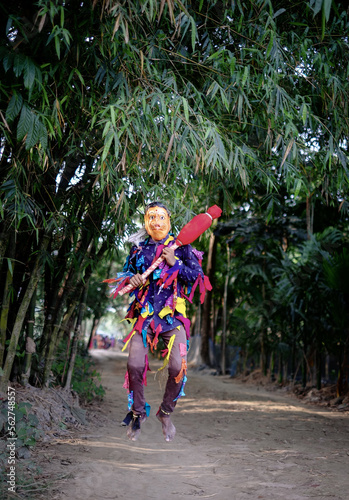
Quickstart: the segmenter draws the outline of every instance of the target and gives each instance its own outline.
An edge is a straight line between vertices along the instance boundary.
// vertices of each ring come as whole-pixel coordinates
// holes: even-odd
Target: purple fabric
[[[166,304],[170,304],[173,293],[173,285],[167,288],[161,287],[160,270],[156,270],[149,276],[150,284],[146,289],[141,290],[137,289],[130,294],[143,306],[148,303],[155,313],[146,318],[142,327],[145,331],[154,319],[153,329],[161,325],[162,333],[173,329],[182,324],[180,313],[175,312],[173,316],[170,314],[162,318],[158,317],[159,312],[164,308]],[[191,245],[184,245],[175,250],[175,255],[178,259],[177,296],[181,297],[185,286],[190,287],[195,282],[199,275],[204,278],[203,271],[196,255]],[[125,272],[138,273],[142,273],[149,268],[159,250],[159,246],[162,246],[168,237],[156,243],[149,237],[137,247],[133,245],[123,270]],[[140,310],[135,310],[133,317],[139,318]],[[172,240],[168,246],[172,246],[176,240]]]
[[[144,346],[140,335],[134,335],[130,342],[128,363],[127,365],[129,377],[129,390],[133,392],[133,405],[132,409],[135,414],[142,415],[145,413],[145,407],[146,403],[144,393],[143,377],[147,366],[147,355],[150,348]],[[182,359],[187,359],[181,355],[180,344],[186,344],[186,334],[183,325],[179,330],[177,329],[165,332],[162,336],[166,347],[172,335],[175,334],[175,339],[171,351],[168,367],[168,377],[161,407],[164,411],[171,413],[174,409],[183,384],[182,379],[178,384],[175,379],[181,369],[182,363]],[[153,339],[153,333],[148,330],[148,335]]]

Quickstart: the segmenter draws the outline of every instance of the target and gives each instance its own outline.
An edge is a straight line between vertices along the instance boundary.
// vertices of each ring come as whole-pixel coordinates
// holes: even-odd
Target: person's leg
[[[126,425],[131,424],[127,430],[127,434],[130,439],[135,440],[139,437],[140,431],[140,423],[146,420],[145,400],[144,391],[144,378],[147,367],[146,361],[149,348],[144,346],[142,337],[137,331],[131,339],[129,345],[129,354],[127,366],[129,381],[129,393],[133,392],[132,421],[126,417],[127,420]]]
[[[157,415],[162,424],[162,428],[164,435],[166,441],[172,441],[175,435],[176,430],[171,420],[170,416],[176,405],[177,399],[182,387],[184,374],[184,368],[186,371],[186,351],[187,341],[185,329],[181,326],[180,330],[176,329],[166,332],[162,335],[166,348],[168,345],[172,336],[175,335],[169,358],[168,371],[168,378],[162,402]]]

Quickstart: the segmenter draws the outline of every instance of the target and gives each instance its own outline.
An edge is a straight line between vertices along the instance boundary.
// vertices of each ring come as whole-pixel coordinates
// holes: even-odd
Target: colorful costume
[[[204,299],[206,289],[212,289],[208,279],[204,275],[201,265],[202,253],[196,250],[189,245],[183,245],[175,250],[176,263],[171,267],[164,261],[150,275],[144,285],[137,288],[129,295],[135,297],[129,308],[126,318],[134,327],[124,341],[129,348],[129,358],[124,387],[129,390],[129,409],[133,411],[124,420],[126,426],[134,416],[144,418],[147,413],[148,407],[144,398],[144,385],[146,385],[146,373],[149,368],[148,355],[149,347],[153,353],[156,349],[160,335],[165,343],[163,368],[168,365],[169,375],[163,399],[159,410],[168,415],[173,412],[176,402],[184,393],[187,369],[186,357],[190,333],[190,321],[186,316],[186,299],[191,302],[195,289],[199,286],[202,303]],[[150,236],[137,246],[133,246],[128,257],[122,273],[118,273],[114,296],[127,284],[132,276],[138,273],[142,274],[161,254],[165,247],[171,247],[175,242],[174,236],[169,233],[166,237],[158,241],[154,241]]]

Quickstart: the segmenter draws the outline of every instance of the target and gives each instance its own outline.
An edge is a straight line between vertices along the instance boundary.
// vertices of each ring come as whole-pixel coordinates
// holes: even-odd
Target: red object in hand
[[[222,211],[216,204],[208,209],[206,213],[199,214],[196,216],[184,226],[178,235],[175,243],[172,247],[174,250],[180,246],[189,244],[193,242],[211,226],[213,220],[221,216]],[[142,275],[143,278],[147,278],[159,265],[164,260],[164,256],[160,256]],[[118,292],[119,295],[123,295],[135,288],[131,285],[127,285]]]
[[[211,226],[213,220],[221,216],[222,211],[217,205],[213,205],[215,206],[210,207],[206,213],[203,213],[196,216],[182,228],[176,239],[177,246],[189,244],[193,242]]]

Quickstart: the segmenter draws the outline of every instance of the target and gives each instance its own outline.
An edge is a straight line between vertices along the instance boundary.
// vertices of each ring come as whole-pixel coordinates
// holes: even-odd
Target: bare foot
[[[132,421],[130,423],[127,429],[126,433],[129,439],[133,441],[135,441],[139,438],[141,431],[141,423],[145,422],[147,418],[146,415],[133,415]]]
[[[159,410],[156,416],[161,423],[162,425],[162,430],[166,441],[169,442],[173,440],[175,436],[176,432],[176,429],[171,420],[170,415],[165,415]]]
[[[127,433],[126,431],[127,436],[130,440],[135,441],[139,438],[141,431],[141,429],[134,429],[131,424],[127,429]]]

